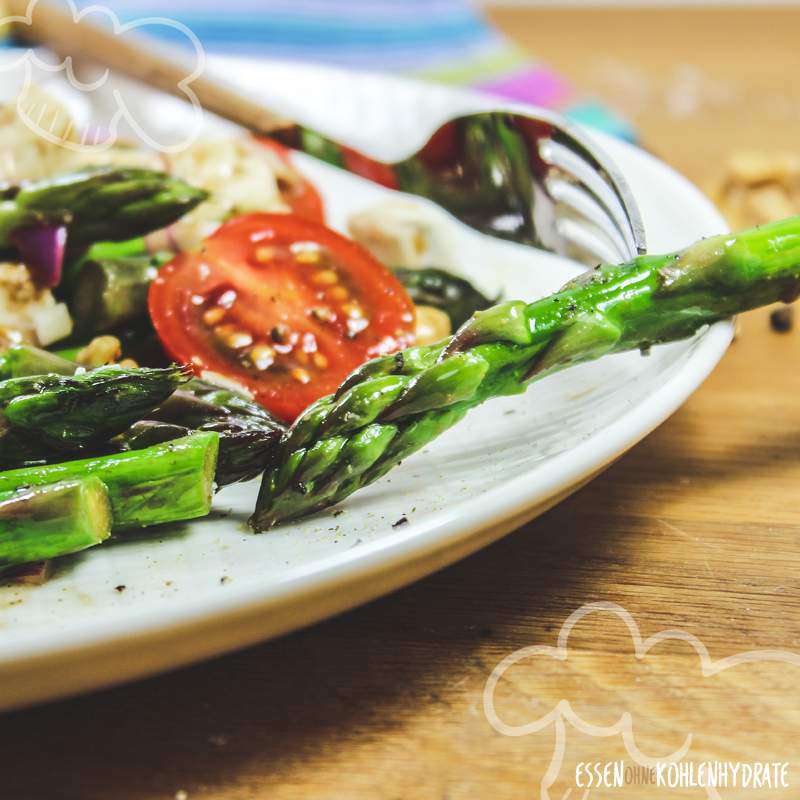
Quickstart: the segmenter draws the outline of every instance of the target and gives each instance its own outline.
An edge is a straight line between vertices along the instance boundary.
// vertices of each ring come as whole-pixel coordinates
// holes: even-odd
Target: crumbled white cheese
[[[231,217],[255,211],[284,213],[290,210],[283,198],[281,189],[292,185],[300,179],[298,173],[271,149],[248,138],[230,137],[217,139],[201,140],[181,152],[168,157],[166,167],[169,172],[210,193],[210,198],[169,228],[169,234],[173,243],[183,250],[192,248],[218,228],[221,222]]]
[[[10,344],[24,342],[44,347],[68,336],[72,331],[72,321],[65,305],[57,302],[49,289],[36,286],[31,278],[30,272],[24,264],[5,262],[0,264],[0,343]]]
[[[370,207],[351,216],[348,221],[348,228],[352,237],[388,267],[420,268],[430,266],[445,268],[452,266],[454,247],[445,221],[441,219],[439,213],[423,204],[400,200],[390,200]]]

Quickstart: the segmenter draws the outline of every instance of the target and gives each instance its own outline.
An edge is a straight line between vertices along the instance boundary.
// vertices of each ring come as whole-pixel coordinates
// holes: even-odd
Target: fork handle
[[[188,95],[178,85],[188,77],[187,70],[168,49],[142,38],[122,37],[84,19],[77,25],[69,13],[39,2],[33,10],[30,24],[20,24],[15,31],[25,39],[48,45],[61,56],[76,52],[107,67],[186,101]],[[190,87],[203,108],[258,134],[267,135],[293,126],[292,122],[273,112],[224,83],[201,75],[190,83]],[[27,17],[29,0],[10,0],[7,4],[11,13],[21,17]]]

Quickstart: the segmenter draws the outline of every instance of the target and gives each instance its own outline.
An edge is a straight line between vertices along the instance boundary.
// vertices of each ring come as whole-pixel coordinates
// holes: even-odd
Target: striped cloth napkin
[[[99,0],[126,22],[151,16],[166,17],[184,23],[197,35],[207,52],[327,63],[352,68],[403,72],[416,77],[479,89],[502,97],[555,109],[579,121],[627,139],[634,138],[630,126],[598,103],[580,97],[564,79],[521,50],[492,27],[469,0],[223,0]],[[171,29],[162,26],[158,30],[169,38]],[[76,3],[79,8],[88,6],[88,0]]]

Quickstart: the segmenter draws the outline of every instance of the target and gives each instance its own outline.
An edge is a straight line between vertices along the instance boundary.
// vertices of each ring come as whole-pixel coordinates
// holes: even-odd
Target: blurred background
[[[228,0],[222,13],[216,0],[113,0],[107,4],[126,20],[150,14],[174,17],[189,25],[210,53],[316,61],[359,69],[385,70],[477,89],[497,96],[552,107],[585,124],[643,145],[692,179],[718,203],[734,227],[800,212],[800,82],[797,78],[797,36],[800,31],[800,6],[796,1],[731,3],[667,0],[613,0],[602,5],[586,0],[482,0]]]
[[[800,82],[797,77],[797,34],[800,30],[800,9],[795,2],[772,5],[760,2],[732,4],[691,2],[618,3],[604,7],[578,0],[568,3],[521,1],[487,5],[485,12],[496,27],[563,77],[575,93],[590,98],[627,121],[639,142],[698,183],[722,208],[733,227],[800,212]]]

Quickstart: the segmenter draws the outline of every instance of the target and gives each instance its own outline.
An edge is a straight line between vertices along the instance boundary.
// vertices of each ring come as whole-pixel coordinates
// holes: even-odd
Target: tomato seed
[[[311,241],[299,241],[291,243],[289,246],[290,251],[295,255],[306,252],[320,252],[322,248],[317,242]]]
[[[228,346],[233,349],[239,349],[250,346],[253,341],[252,335],[244,331],[240,331],[230,336],[227,341]]]
[[[322,257],[320,251],[308,250],[303,250],[295,255],[295,259],[298,263],[305,264],[315,264],[320,262]]]
[[[362,318],[360,319],[352,319],[352,318],[347,321],[348,334],[352,337],[367,328],[369,324],[368,320]]]
[[[336,273],[332,270],[318,270],[312,277],[312,281],[316,284],[320,285],[331,286],[339,282]]]
[[[220,325],[215,328],[215,333],[230,349],[239,349],[251,345],[253,341],[252,335],[245,331],[240,330],[231,325]]]
[[[218,306],[214,306],[203,313],[203,322],[209,326],[214,326],[221,322],[225,316],[226,310]]]
[[[311,333],[304,333],[302,340],[302,348],[304,352],[309,353],[317,351],[317,344],[315,336]]]
[[[328,359],[322,354],[318,352],[313,354],[312,359],[315,366],[320,369],[326,369],[328,366]]]
[[[252,348],[250,352],[250,358],[258,370],[266,370],[274,363],[276,354],[274,348],[262,344]]]
[[[331,322],[335,321],[336,317],[332,310],[327,307],[322,306],[320,307],[316,307],[311,310],[311,314],[318,320],[324,322]]]
[[[350,318],[359,319],[363,317],[363,311],[359,305],[355,303],[349,303],[342,306],[342,309]]]
[[[291,376],[300,383],[305,384],[310,383],[311,377],[307,370],[300,368],[294,368],[291,372]]]
[[[255,259],[260,263],[265,264],[270,262],[275,258],[276,252],[276,248],[268,246],[260,246],[255,251]]]
[[[231,308],[237,299],[237,295],[235,291],[231,289],[228,289],[220,295],[217,301],[218,305],[226,309]]]
[[[349,299],[349,293],[345,287],[338,285],[340,286],[335,286],[328,291],[328,296],[333,300],[340,302]]]

